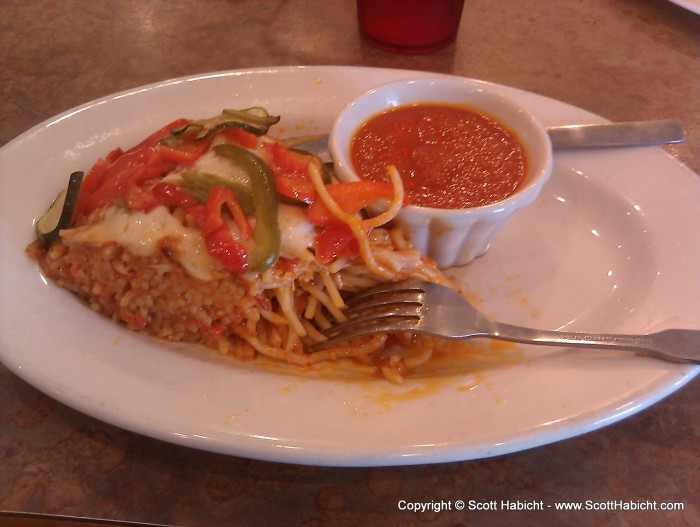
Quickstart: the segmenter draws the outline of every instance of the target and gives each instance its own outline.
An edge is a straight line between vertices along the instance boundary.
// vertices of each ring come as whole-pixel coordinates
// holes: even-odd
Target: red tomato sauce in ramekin
[[[463,106],[435,103],[418,103],[393,108],[370,118],[358,128],[350,146],[350,156],[355,169],[364,179],[388,182],[387,167],[393,164],[401,174],[410,204],[427,207],[457,209],[487,205],[502,200],[514,193],[523,180],[526,172],[526,156],[522,146],[513,133],[494,119]]]

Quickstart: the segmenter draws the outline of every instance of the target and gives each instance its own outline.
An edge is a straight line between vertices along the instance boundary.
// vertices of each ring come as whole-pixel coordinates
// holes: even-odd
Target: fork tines
[[[322,332],[329,340],[317,344],[323,346],[338,341],[373,333],[385,331],[411,331],[420,319],[420,310],[423,304],[423,297],[424,291],[416,280],[411,282],[386,283],[360,292],[347,299],[344,314],[348,317],[347,321],[333,325]]]
[[[389,301],[395,301],[394,298],[411,299],[415,299],[419,295],[424,292],[424,287],[421,286],[421,282],[410,280],[412,281],[394,282],[383,283],[368,289],[359,292],[348,298],[345,303],[348,308],[367,302],[371,302],[377,304]]]

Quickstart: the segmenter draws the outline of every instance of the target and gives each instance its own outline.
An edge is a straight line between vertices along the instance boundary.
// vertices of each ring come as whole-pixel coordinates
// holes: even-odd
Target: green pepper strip
[[[243,148],[230,144],[221,144],[213,147],[216,154],[231,160],[244,169],[251,179],[253,194],[253,203],[255,211],[255,223],[252,236],[254,243],[252,249],[248,255],[248,270],[255,272],[260,272],[272,266],[278,259],[281,241],[281,237],[277,218],[278,212],[278,198],[275,188],[273,175],[270,169],[258,156]]]
[[[253,200],[253,195],[252,190],[243,184],[215,174],[207,173],[202,173],[191,170],[186,170],[181,173],[184,188],[201,203],[205,203],[210,190],[215,187],[223,187],[232,191],[235,195],[244,212],[248,216],[253,215],[255,210]]]

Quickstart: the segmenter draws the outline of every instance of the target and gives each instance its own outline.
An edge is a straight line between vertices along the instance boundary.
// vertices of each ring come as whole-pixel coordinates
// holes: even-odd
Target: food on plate
[[[454,104],[424,102],[393,107],[367,119],[359,128],[351,142],[351,157],[354,168],[364,179],[387,182],[386,166],[394,164],[402,176],[405,190],[412,205],[449,209],[458,209],[486,205],[500,201],[513,194],[525,178],[526,158],[523,147],[511,131],[493,118],[464,106]]]
[[[91,309],[133,330],[171,341],[199,343],[245,362],[261,356],[301,366],[347,358],[358,362],[398,383],[408,371],[429,359],[436,342],[427,336],[379,333],[323,348],[310,347],[324,338],[320,331],[334,319],[343,320],[343,296],[383,281],[396,281],[411,277],[446,283],[433,262],[411,247],[400,230],[389,225],[404,203],[403,185],[396,170],[389,168],[389,182],[335,183],[331,171],[316,158],[268,135],[269,128],[280,120],[259,107],[240,111],[225,110],[214,118],[197,120],[177,119],[125,151],[119,147],[95,163],[85,175],[73,174],[67,189],[36,224],[38,239],[26,248],[48,278],[81,298]],[[391,203],[386,211],[369,219],[362,210],[379,197]]]

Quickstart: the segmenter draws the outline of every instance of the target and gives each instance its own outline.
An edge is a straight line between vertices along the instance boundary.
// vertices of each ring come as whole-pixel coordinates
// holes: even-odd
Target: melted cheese
[[[291,259],[296,258],[303,260],[313,259],[313,255],[307,250],[313,246],[315,234],[313,225],[308,222],[306,211],[303,207],[280,204],[278,211],[278,220],[281,236],[281,241],[280,256]]]
[[[192,276],[202,280],[211,280],[222,276],[222,267],[207,251],[202,236],[198,230],[184,226],[170,214],[166,207],[160,206],[147,213],[129,210],[119,207],[112,207],[106,210],[102,222],[93,225],[61,231],[61,237],[68,243],[83,243],[99,245],[111,242],[116,243],[138,256],[147,257],[159,250],[166,238],[173,259],[180,263]]]
[[[160,250],[166,244],[172,258],[183,266],[192,276],[205,281],[216,279],[226,275],[221,265],[208,253],[203,239],[198,229],[183,226],[163,205],[147,213],[130,210],[120,207],[111,207],[107,209],[101,222],[96,224],[62,231],[61,236],[66,243],[82,243],[96,245],[113,242],[118,244],[136,256],[147,257]],[[314,236],[314,227],[308,222],[305,210],[300,207],[280,204],[278,215],[281,237],[280,256],[292,259],[310,260],[314,255],[307,250],[313,246]],[[237,232],[232,227],[232,233],[236,238]]]

